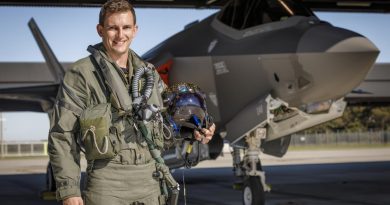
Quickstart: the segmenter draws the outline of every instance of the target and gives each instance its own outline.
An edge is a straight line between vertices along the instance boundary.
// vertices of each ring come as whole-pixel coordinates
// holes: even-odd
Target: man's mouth
[[[114,41],[114,43],[113,41],[114,45],[118,46],[122,46],[123,45],[127,42],[125,41]]]

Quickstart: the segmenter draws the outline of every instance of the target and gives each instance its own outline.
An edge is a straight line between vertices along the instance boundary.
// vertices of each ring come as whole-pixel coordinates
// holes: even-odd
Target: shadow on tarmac
[[[390,204],[390,162],[371,162],[367,163],[320,164],[308,165],[296,165],[268,166],[264,167],[267,177],[267,183],[272,186],[272,192],[266,195],[266,204],[271,205],[309,205],[314,204],[325,205],[350,205],[354,204],[371,205],[381,205]],[[232,185],[235,180],[231,167],[225,167],[223,168],[209,168],[181,169],[175,170],[174,175],[177,180],[181,185],[181,192],[179,204],[196,205],[237,205],[241,204],[241,192],[232,189]],[[27,205],[53,205],[61,203],[54,201],[44,201],[40,199],[40,192],[44,189],[45,183],[45,174],[24,174],[20,175],[0,175],[0,205],[20,204]],[[184,200],[184,189],[187,192]]]

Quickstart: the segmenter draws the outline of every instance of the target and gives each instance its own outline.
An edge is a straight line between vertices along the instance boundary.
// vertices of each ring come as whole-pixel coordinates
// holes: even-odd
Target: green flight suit
[[[110,102],[114,104],[112,97],[108,100],[96,76],[96,69],[90,57],[86,57],[74,63],[64,76],[63,84],[60,86],[55,105],[52,113],[48,147],[50,159],[57,187],[57,199],[61,200],[75,196],[81,196],[80,187],[80,148],[79,144],[80,132],[79,116],[88,107],[102,103]],[[118,114],[118,110],[113,104],[112,108],[113,124],[118,130],[121,148],[117,155],[111,159],[88,160],[86,187],[83,200],[86,205],[108,204],[112,205],[119,204],[135,204],[139,203],[149,205],[162,204],[163,198],[160,192],[159,181],[152,176],[155,169],[155,161],[151,156],[147,144],[143,138],[134,128],[133,124]],[[103,53],[103,57],[110,69],[114,69],[119,73],[126,88],[130,90],[131,74],[128,80],[121,69],[105,53],[105,49],[101,43],[96,46]],[[155,83],[151,97],[148,101],[149,104],[155,104],[162,107],[161,93],[164,86],[157,72],[155,72]],[[134,70],[146,64],[130,49],[128,62],[130,74],[134,73]]]

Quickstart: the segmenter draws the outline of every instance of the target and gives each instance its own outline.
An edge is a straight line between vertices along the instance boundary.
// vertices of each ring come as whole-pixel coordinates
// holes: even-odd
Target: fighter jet
[[[317,18],[310,10],[297,1],[261,0],[259,1],[231,1],[219,12],[202,21],[189,24],[185,30],[171,37],[142,56],[146,60],[154,63],[168,84],[183,82],[189,82],[199,85],[207,95],[207,105],[219,129],[214,141],[208,147],[211,156],[217,156],[223,139],[227,140],[233,148],[233,161],[235,176],[243,178],[244,190],[244,204],[263,204],[263,196],[255,193],[267,191],[264,172],[262,172],[259,156],[261,152],[280,157],[285,154],[289,145],[291,134],[342,116],[346,104],[343,98],[362,82],[378,56],[379,51],[375,45],[360,34],[334,26]],[[165,155],[168,162],[173,155]],[[242,158],[239,153],[245,153]]]
[[[329,23],[321,20],[308,8],[299,1],[291,0],[249,0],[243,1],[231,0],[218,12],[200,22],[194,22],[186,26],[184,30],[171,37],[146,53],[142,57],[155,65],[162,78],[169,85],[181,82],[190,82],[196,84],[205,92],[208,110],[218,128],[212,141],[207,145],[197,145],[192,157],[198,161],[216,158],[221,152],[224,140],[228,141],[233,148],[233,164],[235,176],[241,179],[243,187],[243,204],[264,204],[264,192],[269,191],[261,165],[260,153],[281,157],[287,152],[292,134],[339,117],[343,114],[346,104],[343,98],[362,82],[377,58],[379,50],[370,40],[355,32],[333,26]],[[0,89],[0,104],[2,110],[30,110],[50,112],[58,86],[65,72],[62,66],[56,59],[35,23],[31,21],[30,26],[44,55],[52,74],[48,82],[41,81],[33,86],[13,87],[9,85]],[[171,168],[177,168],[185,165],[182,157],[186,144],[180,143],[165,152],[164,158]]]

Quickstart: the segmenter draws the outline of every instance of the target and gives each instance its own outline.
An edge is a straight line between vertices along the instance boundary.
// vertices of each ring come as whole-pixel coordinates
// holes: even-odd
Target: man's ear
[[[98,35],[101,37],[103,37],[103,26],[99,24],[98,23],[96,27]]]
[[[138,30],[138,25],[135,25],[134,28],[134,33],[133,38],[137,36]]]

